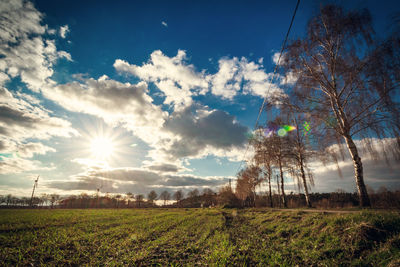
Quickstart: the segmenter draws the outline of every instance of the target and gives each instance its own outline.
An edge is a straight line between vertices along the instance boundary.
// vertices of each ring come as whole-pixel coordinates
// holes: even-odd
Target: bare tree
[[[119,204],[120,200],[122,197],[122,195],[120,194],[115,195],[114,197],[116,201],[116,208],[119,208]]]
[[[399,108],[394,108],[395,103],[388,101],[398,89],[399,82],[394,75],[390,75],[390,70],[387,63],[377,57],[372,49],[374,45],[372,33],[373,33],[370,14],[366,10],[350,12],[346,12],[341,8],[330,4],[321,8],[321,12],[310,20],[307,29],[307,38],[294,40],[288,46],[284,64],[285,70],[297,78],[293,91],[293,96],[301,102],[301,109],[308,114],[313,121],[313,127],[320,127],[326,130],[325,141],[326,147],[338,141],[340,148],[342,143],[340,140],[344,140],[353,162],[355,173],[355,179],[358,191],[360,205],[364,207],[370,206],[370,202],[364,181],[362,160],[355,139],[362,140],[368,147],[372,147],[369,137],[394,137],[398,138],[400,129],[396,122]]]
[[[213,190],[209,188],[205,188],[204,190],[203,188],[203,195],[214,195],[214,191]]]
[[[40,206],[47,205],[47,203],[49,199],[49,195],[45,193],[43,193],[40,195],[39,202],[40,203],[37,203],[42,205]]]
[[[127,194],[126,192],[126,197],[128,202],[127,205],[128,209],[130,207],[130,203],[131,199],[134,199],[134,194],[130,192],[128,192]]]
[[[304,191],[307,206],[312,208],[307,182],[307,177],[310,184],[314,186],[313,172],[307,167],[307,161],[315,155],[311,149],[307,149],[306,144],[304,138],[306,137],[300,133],[300,126],[297,118],[294,118],[294,124],[297,130],[295,132],[294,138],[291,138],[293,146],[292,147],[292,153],[291,155],[293,160],[296,167],[301,173],[294,171],[293,176],[298,178],[298,180],[300,176]]]
[[[151,191],[150,191],[147,197],[149,202],[153,205],[154,204],[154,200],[156,200],[158,196],[157,193],[153,190]]]
[[[187,195],[189,198],[194,198],[198,196],[199,196],[199,192],[198,189],[194,189],[194,190],[188,192]]]
[[[239,207],[239,200],[236,196],[232,190],[231,186],[227,185],[221,188],[220,188],[217,199],[219,205],[230,207]]]
[[[5,198],[5,202],[8,207],[12,202],[13,197],[12,194],[7,194]]]
[[[285,170],[289,164],[289,156],[291,153],[291,149],[287,136],[282,136],[278,135],[277,129],[283,124],[281,118],[278,117],[273,121],[268,122],[268,129],[274,129],[269,135],[269,137],[265,139],[264,144],[269,154],[270,154],[271,160],[273,164],[279,173],[280,181],[280,189],[278,187],[278,192],[280,191],[281,200],[283,207],[287,207],[286,195],[284,189],[285,182],[284,181],[284,176]]]
[[[302,131],[299,121],[304,120],[304,117],[291,108],[291,105],[286,102],[287,105],[281,109],[285,117],[286,125],[283,125],[283,130],[285,127],[293,129],[285,133],[285,144],[289,149],[285,149],[286,167],[292,178],[297,180],[297,184],[299,189],[303,186],[307,207],[312,207],[309,192],[309,185],[314,185],[313,174],[307,163],[310,159],[315,158],[317,154],[310,145],[307,145],[306,138],[307,131]]]
[[[183,198],[183,194],[182,190],[180,190],[176,191],[173,195],[173,197],[177,202],[179,206],[180,202]]]
[[[167,191],[166,190],[164,191],[160,194],[160,199],[164,200],[164,206],[166,205],[166,201],[170,200],[171,196],[171,194]]]
[[[248,166],[248,167],[240,171],[237,177],[236,188],[235,192],[239,199],[241,199],[245,204],[245,206],[255,206],[255,200],[256,192],[255,194],[256,187],[263,181],[260,177],[261,169],[257,166]]]
[[[51,204],[51,208],[55,207],[54,206],[54,202],[55,204],[60,198],[61,197],[57,194],[51,194],[49,199]]]
[[[143,203],[143,198],[145,197],[141,194],[135,196],[137,206],[140,208],[141,204],[142,201]]]
[[[272,196],[271,180],[273,173],[273,151],[269,151],[270,146],[268,146],[265,134],[262,128],[256,131],[255,137],[250,142],[253,146],[255,151],[254,158],[255,165],[260,167],[264,176],[264,180],[266,180],[268,184],[269,195],[270,205],[271,209],[273,207]]]

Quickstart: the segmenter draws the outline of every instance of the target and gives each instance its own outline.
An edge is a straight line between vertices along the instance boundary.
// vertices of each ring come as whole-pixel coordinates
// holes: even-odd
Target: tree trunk
[[[270,174],[269,172],[268,177],[269,193],[270,205],[271,209],[273,207],[272,196],[271,181],[271,172]]]
[[[305,195],[307,208],[312,206],[311,203],[308,190],[304,168],[304,160],[302,152],[302,140],[301,140],[299,131],[297,131],[297,142],[298,156],[300,168],[302,179]],[[298,124],[296,119],[294,119],[296,129],[299,129]]]
[[[355,176],[358,193],[359,197],[360,205],[362,207],[370,207],[371,205],[369,197],[366,188],[363,177],[363,168],[361,159],[358,152],[357,148],[352,139],[350,135],[345,135],[344,137],[348,148],[352,158],[355,172]]]
[[[283,207],[286,208],[287,208],[286,195],[285,197],[284,186],[284,179],[283,175],[282,164],[280,160],[279,162],[280,173],[281,183],[281,192]]]
[[[306,179],[306,177],[303,165],[303,159],[301,155],[300,156],[300,168],[302,179],[305,195],[307,207],[311,208],[312,207],[309,195]]]
[[[281,200],[280,191],[279,181],[279,177],[280,176],[276,175],[277,186],[278,196],[278,205],[280,208],[281,204]]]
[[[307,207],[311,208],[312,207],[310,199],[307,185],[306,180],[305,172],[304,171],[303,166],[301,166],[301,172],[303,183],[305,195]]]

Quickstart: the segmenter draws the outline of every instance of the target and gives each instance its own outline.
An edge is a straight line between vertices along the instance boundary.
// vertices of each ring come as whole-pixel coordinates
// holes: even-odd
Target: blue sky
[[[246,149],[246,133],[253,127],[264,95],[281,93],[291,82],[280,77],[271,84],[271,73],[275,67],[273,57],[280,48],[297,1],[72,1],[29,1],[11,0],[0,4],[0,33],[1,43],[0,72],[2,117],[0,115],[0,194],[28,195],[35,177],[40,174],[39,193],[56,192],[62,194],[92,192],[102,185],[102,192],[144,194],[153,189],[157,191],[183,189],[184,191],[209,187],[215,190],[235,176]],[[397,1],[337,1],[349,8],[370,8],[378,35],[389,33],[390,18],[400,9]],[[315,163],[316,186],[312,191],[332,191],[340,187],[350,192],[355,189],[351,169],[345,161],[343,165],[345,177],[340,181],[335,171]],[[302,0],[289,38],[303,36],[308,19],[324,2]],[[399,187],[396,164],[385,181],[377,179],[376,169],[366,168],[366,182],[376,189],[382,184]],[[288,191],[296,188],[289,181]]]

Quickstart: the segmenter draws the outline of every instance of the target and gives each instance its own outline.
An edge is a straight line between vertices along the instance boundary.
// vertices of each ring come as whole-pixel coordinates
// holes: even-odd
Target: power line
[[[266,93],[261,106],[255,123],[254,130],[257,128],[259,120],[267,100],[268,92],[269,92],[271,88],[271,84],[272,84],[275,78],[282,55],[287,42],[288,37],[296,15],[300,1],[301,0],[298,0],[293,14],[291,20],[290,24],[283,43],[282,44],[280,52],[277,63],[276,63],[273,74]],[[236,172],[237,174],[240,169],[242,165],[245,160],[246,155],[249,149],[250,143],[249,141],[248,143],[243,158]]]

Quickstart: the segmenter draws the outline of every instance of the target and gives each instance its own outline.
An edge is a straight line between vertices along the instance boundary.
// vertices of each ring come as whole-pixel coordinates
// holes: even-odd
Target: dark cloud
[[[119,168],[121,169],[116,169],[97,171],[91,171],[89,176],[96,177],[100,177],[110,179],[110,180],[129,181],[137,183],[149,185],[153,184],[157,184],[161,179],[161,177],[158,173],[145,170],[129,168]]]
[[[153,165],[146,166],[146,168],[153,171],[166,172],[177,172],[181,169],[177,166],[172,164],[157,164]]]
[[[59,136],[69,136],[72,134],[77,134],[75,130],[71,128],[70,122],[59,118],[50,116],[48,111],[43,108],[39,105],[33,105],[24,100],[14,96],[6,88],[0,88],[0,131],[5,133],[14,140],[19,141],[28,138],[36,138],[43,139],[48,138],[54,135]]]
[[[30,139],[48,139],[54,136],[60,136],[69,137],[73,135],[77,135],[77,131],[71,127],[71,123],[63,119],[51,116],[51,112],[41,106],[34,97],[30,96],[32,101],[27,101],[17,93],[13,94],[5,88],[0,87],[0,153],[16,153],[16,157],[8,158],[3,160],[0,167],[0,173],[5,174],[22,172],[41,169],[50,169],[41,165],[40,162],[27,160],[26,158],[31,158],[36,154],[45,154],[50,151],[54,153],[55,149],[38,142],[26,142]],[[24,94],[24,98],[29,95]]]
[[[102,193],[103,192],[111,192],[114,190],[115,186],[116,183],[113,181],[102,179],[95,177],[78,177],[78,179],[73,181],[53,181],[47,184],[47,187],[59,189],[68,191],[71,190],[82,190],[95,191],[98,189],[96,188],[101,188]]]
[[[33,128],[35,125],[36,120],[28,114],[19,110],[13,109],[13,108],[1,105],[0,108],[0,121],[8,125],[18,125],[29,128]]]
[[[191,156],[195,156],[208,147],[210,148],[223,149],[227,149],[235,147],[240,147],[244,145],[246,141],[245,133],[248,131],[248,128],[236,122],[235,117],[221,110],[214,110],[210,112],[199,109],[195,106],[191,106],[181,112],[173,114],[170,119],[165,124],[164,128],[170,132],[181,137],[181,140],[176,140],[170,148],[168,148],[168,152],[178,158]]]
[[[182,187],[186,186],[195,187],[197,186],[202,187],[206,186],[209,187],[215,187],[228,183],[229,179],[230,178],[217,178],[213,177],[209,178],[201,178],[196,176],[190,175],[167,175],[164,180],[162,184],[162,185],[166,186],[175,187]]]
[[[115,192],[121,193],[132,192],[136,194],[144,194],[154,189],[158,191],[166,190],[174,190],[178,188],[186,189],[191,188],[208,187],[216,189],[219,186],[227,183],[229,178],[223,177],[200,177],[192,175],[163,175],[147,170],[125,168],[127,169],[115,169],[100,171],[91,171],[86,174],[81,174],[72,178],[75,180],[67,181],[58,181],[50,182],[47,187],[65,190],[96,190],[99,186],[103,186],[102,192]]]
[[[395,190],[400,189],[400,164],[393,161],[390,167],[382,160],[376,161],[369,159],[364,159],[363,161],[364,177],[365,184],[376,190],[380,187],[384,186],[391,190]],[[349,192],[356,191],[356,185],[354,175],[354,168],[352,164],[351,165],[347,165],[341,168],[343,179],[339,176],[337,171],[333,170],[328,170],[324,172],[315,173],[315,187],[312,191],[319,192],[331,192],[337,189],[343,189]]]

